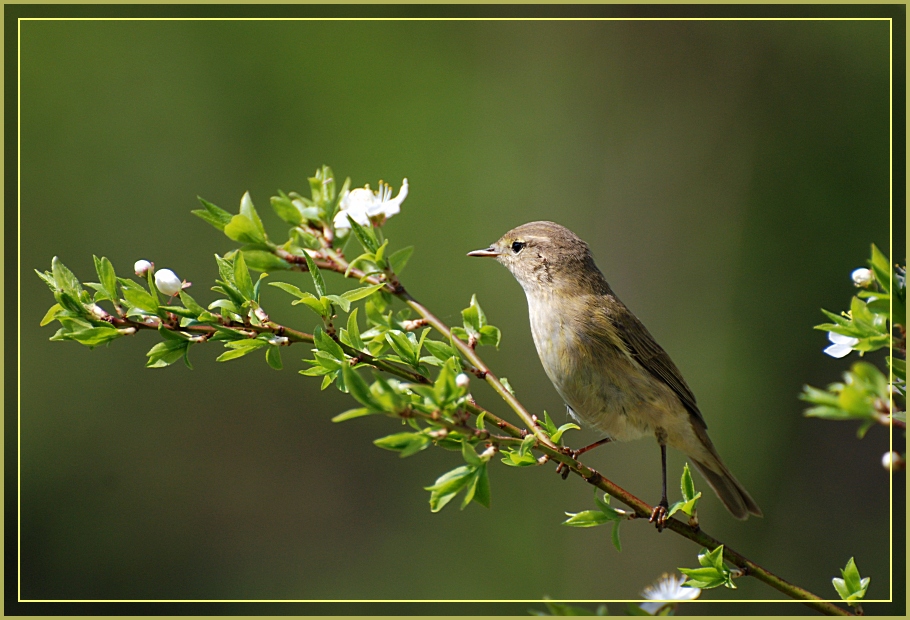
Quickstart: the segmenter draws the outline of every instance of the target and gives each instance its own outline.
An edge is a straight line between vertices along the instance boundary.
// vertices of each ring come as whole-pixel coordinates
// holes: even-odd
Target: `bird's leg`
[[[656,435],[661,449],[662,471],[662,496],[659,504],[653,508],[649,521],[656,524],[657,529],[660,533],[664,527],[668,518],[668,509],[669,505],[667,495],[667,476],[666,453],[666,443],[667,437],[666,432],[662,429],[658,429]]]

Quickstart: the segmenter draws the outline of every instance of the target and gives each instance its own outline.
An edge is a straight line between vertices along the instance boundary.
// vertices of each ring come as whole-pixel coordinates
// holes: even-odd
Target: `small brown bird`
[[[746,519],[750,513],[762,517],[760,508],[725,466],[707,434],[706,425],[693,394],[674,363],[633,313],[618,299],[595,264],[588,245],[574,233],[557,223],[541,221],[528,223],[511,230],[487,249],[470,252],[467,256],[494,257],[509,270],[522,286],[527,297],[533,338],[544,370],[565,402],[572,417],[607,434],[605,439],[577,453],[611,440],[624,441],[654,434],[660,446],[662,461],[662,497],[650,518],[661,529],[665,525],[668,509],[666,461],[667,444],[685,453],[735,518]]]

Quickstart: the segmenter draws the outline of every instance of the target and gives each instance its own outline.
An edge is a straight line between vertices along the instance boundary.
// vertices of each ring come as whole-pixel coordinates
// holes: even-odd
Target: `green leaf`
[[[464,328],[469,335],[475,335],[479,334],[481,329],[486,323],[485,316],[480,307],[474,294],[471,299],[469,307],[463,310],[462,313]]]
[[[688,501],[694,498],[696,493],[694,483],[687,463],[685,463],[683,472],[681,478],[681,492],[684,499]]]
[[[453,357],[458,358],[458,353],[454,348],[443,342],[428,339],[424,341],[424,345],[431,354],[441,362]]]
[[[385,283],[381,283],[354,289],[341,293],[342,298],[350,302],[358,301],[369,296],[378,290],[384,287]]]
[[[478,468],[473,485],[473,500],[485,507],[489,509],[491,501],[491,496],[488,469],[485,463]]]
[[[486,416],[486,411],[482,411],[477,417],[475,424],[476,428],[480,430],[485,430],[484,420],[485,414]]]
[[[601,525],[612,520],[609,516],[599,510],[589,510],[576,513],[565,513],[569,518],[561,524],[572,527],[593,527]]]
[[[245,300],[252,300],[254,296],[253,293],[253,283],[242,252],[238,252],[234,255],[233,262],[233,280],[238,290]]]
[[[318,296],[323,298],[326,294],[326,289],[324,280],[320,271],[313,260],[308,253],[303,253],[308,267],[308,270],[314,283],[317,295]]]
[[[55,255],[52,260],[52,273],[57,289],[67,293],[77,300],[79,300],[83,289],[78,279]]]
[[[614,521],[611,534],[611,541],[616,549],[620,552],[622,551],[622,547],[619,533],[620,521]]]
[[[386,338],[392,348],[400,357],[407,364],[415,368],[419,366],[419,354],[417,343],[411,340],[412,334],[406,334],[393,330],[386,332]]]
[[[889,259],[879,250],[875,244],[871,244],[871,257],[869,263],[877,282],[886,293],[890,294],[892,286],[892,269]]]
[[[339,344],[325,333],[321,328],[317,327],[314,331],[314,343],[319,351],[322,351],[327,353],[334,359],[340,362],[345,361],[345,356],[343,350]]]
[[[493,346],[498,349],[501,339],[501,332],[497,327],[490,325],[485,325],[479,329],[479,334],[478,343],[482,345]]]
[[[231,239],[239,242],[260,245],[266,244],[266,239],[260,232],[255,223],[249,218],[243,215],[238,214],[233,216],[230,221],[224,228],[224,233]]]
[[[389,256],[388,260],[392,272],[399,275],[404,269],[414,250],[414,246],[408,246],[395,252]]]
[[[365,346],[361,336],[357,320],[358,309],[356,307],[349,315],[347,323],[347,335],[350,341],[348,345],[359,351],[364,350]]]
[[[218,229],[223,231],[228,223],[231,221],[231,214],[228,212],[207,201],[202,198],[197,196],[197,198],[204,207],[202,210],[193,210],[190,212],[211,224]]]
[[[301,213],[293,203],[288,196],[279,190],[279,196],[271,196],[270,201],[271,205],[276,214],[283,220],[288,223],[296,226],[302,224],[304,219]]]
[[[359,402],[369,408],[376,411],[382,411],[382,407],[373,397],[369,387],[360,375],[346,363],[343,363],[341,368],[345,384],[350,394]]]
[[[43,272],[36,270],[34,270],[40,279],[49,287],[52,292],[55,292],[57,289],[56,283],[53,276],[50,272]]]
[[[374,415],[378,413],[367,408],[363,407],[348,410],[335,416],[330,420],[335,423],[336,423],[370,415]]]
[[[39,325],[43,327],[44,326],[54,321],[58,313],[64,311],[64,308],[59,304],[54,304],[47,312],[42,319]]]
[[[124,335],[118,329],[111,327],[99,326],[71,332],[67,334],[66,339],[76,341],[90,348],[109,342]]]
[[[833,578],[832,583],[842,600],[846,601],[851,604],[864,598],[866,594],[870,580],[870,578],[861,578],[858,570],[855,564],[854,558],[851,557],[844,569],[841,569],[842,578]]]
[[[283,367],[280,351],[280,346],[268,346],[266,353],[266,361],[274,370],[281,370]]]
[[[146,354],[148,358],[146,365],[149,368],[159,368],[167,366],[183,358],[189,345],[188,341],[166,340],[155,345]]]
[[[424,488],[431,492],[430,502],[431,512],[438,512],[455,497],[456,494],[468,483],[474,470],[467,466],[460,466],[440,476],[432,486]]]
[[[373,444],[383,449],[400,452],[399,457],[404,458],[423,450],[430,445],[431,441],[429,437],[421,433],[409,433],[405,432],[391,435],[374,440]]]
[[[462,440],[461,447],[462,454],[465,461],[469,466],[479,467],[484,463],[477,454],[473,446],[467,440]]]
[[[124,288],[123,292],[125,300],[131,305],[151,313],[156,313],[158,308],[158,304],[154,297],[142,288]]]
[[[365,227],[358,223],[351,217],[347,216],[352,231],[365,251],[371,253],[375,254],[379,247],[379,243],[371,226]]]
[[[242,252],[245,258],[248,268],[258,271],[265,272],[280,270],[288,270],[292,269],[292,265],[283,259],[268,251],[252,249],[244,249]]]
[[[229,350],[219,356],[215,361],[222,362],[228,361],[242,357],[260,348],[269,345],[266,341],[258,339],[247,339],[227,342],[225,345]]]
[[[560,441],[562,436],[566,431],[571,429],[580,430],[581,427],[573,423],[566,423],[559,427],[550,437],[553,442],[558,444]]]
[[[197,317],[207,311],[200,305],[188,294],[182,290],[179,293],[181,301],[186,309],[193,313]]]
[[[112,301],[116,302],[119,298],[117,290],[117,279],[114,269],[110,260],[105,257],[100,258],[93,256],[94,261],[97,274],[105,296]]]
[[[249,192],[247,190],[241,198],[240,209],[240,214],[248,218],[255,226],[261,237],[265,238],[265,230],[251,199]]]

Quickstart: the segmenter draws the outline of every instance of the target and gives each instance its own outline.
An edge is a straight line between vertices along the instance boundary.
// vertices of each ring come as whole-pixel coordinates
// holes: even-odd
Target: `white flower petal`
[[[824,354],[825,353],[835,358],[842,358],[849,354],[852,350],[852,347],[846,344],[833,344],[828,347],[824,349]]]
[[[859,339],[852,337],[847,336],[833,332],[828,332],[828,337],[831,342],[836,344],[840,344],[852,346],[858,343]]]

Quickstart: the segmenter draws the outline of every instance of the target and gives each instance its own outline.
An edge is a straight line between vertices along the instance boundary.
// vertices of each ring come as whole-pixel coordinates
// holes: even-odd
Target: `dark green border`
[[[5,422],[5,562],[4,615],[422,615],[527,615],[529,609],[543,609],[543,603],[19,603],[17,599],[17,350],[17,289],[17,117],[17,19],[25,17],[492,17],[783,17],[893,17],[893,197],[894,251],[906,248],[906,6],[902,4],[862,5],[386,5],[4,5],[5,50],[5,265],[6,273]],[[900,599],[906,579],[906,530],[896,518],[894,554],[894,590]],[[795,603],[769,604],[762,609],[766,615],[800,615],[813,613]],[[895,604],[865,604],[866,614],[904,616],[906,611]],[[739,603],[716,603],[699,609],[712,615],[735,615],[741,608]],[[898,481],[894,491],[895,517],[903,517],[906,498],[905,490]]]

